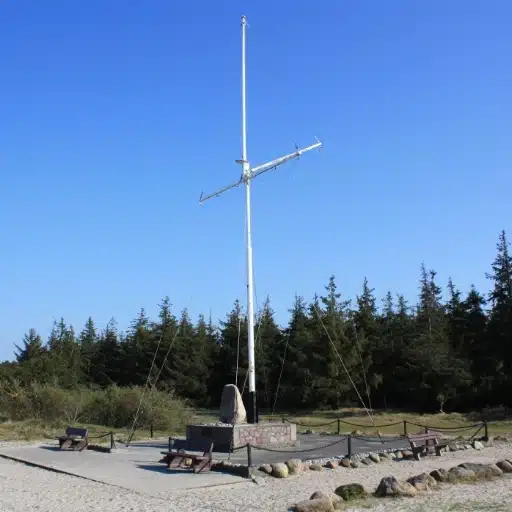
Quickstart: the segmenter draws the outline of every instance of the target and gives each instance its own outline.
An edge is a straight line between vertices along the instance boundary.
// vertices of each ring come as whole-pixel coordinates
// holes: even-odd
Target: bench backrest
[[[411,442],[419,442],[433,440],[437,440],[440,438],[440,434],[435,432],[427,432],[429,433],[417,434],[412,434],[408,435],[408,440]]]
[[[68,426],[66,430],[66,435],[71,436],[76,436],[84,438],[87,437],[88,433],[88,429],[84,428],[80,428]]]

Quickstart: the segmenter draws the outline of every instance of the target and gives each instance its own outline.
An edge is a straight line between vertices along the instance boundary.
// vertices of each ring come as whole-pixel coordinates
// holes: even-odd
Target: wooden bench
[[[165,456],[159,461],[166,463],[169,469],[174,469],[182,467],[186,468],[190,467],[195,473],[210,471],[213,462],[212,453],[214,444],[212,442],[207,449],[206,448],[202,455],[189,452],[183,449],[177,450],[173,450],[166,452],[160,452]],[[193,462],[190,466],[184,464],[187,458]]]
[[[80,428],[68,426],[65,432],[65,435],[56,438],[59,442],[59,448],[62,450],[66,450],[70,449],[74,451],[81,451],[87,447],[88,443],[88,429],[84,428]]]
[[[439,432],[430,432],[429,431],[419,434],[411,434],[407,436],[408,441],[409,441],[413,455],[416,460],[420,460],[421,456],[428,453],[428,451],[434,449],[437,456],[441,456],[441,450],[449,443],[438,443],[441,436]]]

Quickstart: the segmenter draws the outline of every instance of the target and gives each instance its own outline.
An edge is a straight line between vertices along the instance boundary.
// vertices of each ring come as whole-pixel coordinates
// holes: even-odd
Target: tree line
[[[296,411],[364,404],[376,408],[398,408],[427,412],[444,409],[461,411],[499,404],[512,405],[512,259],[505,231],[499,234],[496,256],[486,277],[491,281],[490,291],[485,297],[473,286],[464,294],[450,279],[447,284],[447,299],[443,300],[442,288],[436,279],[436,272],[421,265],[419,293],[417,304],[409,304],[403,295],[388,292],[380,305],[367,279],[355,301],[342,299],[334,275],[329,279],[324,292],[308,301],[298,295],[294,298],[287,327],[277,325],[270,302],[266,301],[256,320],[256,355],[258,402],[261,409]],[[22,383],[56,383],[63,388],[120,386],[125,387],[151,385],[161,389],[172,389],[176,395],[198,406],[218,406],[223,386],[234,382],[244,394],[248,391],[247,374],[247,320],[237,299],[225,319],[216,324],[202,315],[194,322],[186,310],[175,316],[169,297],[160,303],[158,319],[151,321],[142,309],[125,334],[119,332],[113,319],[100,331],[90,317],[79,333],[62,319],[56,322],[46,342],[31,328],[16,347],[15,361],[0,364],[0,379],[14,379]]]

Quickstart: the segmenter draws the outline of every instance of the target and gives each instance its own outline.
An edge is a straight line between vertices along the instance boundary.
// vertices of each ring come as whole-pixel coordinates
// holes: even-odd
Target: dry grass
[[[282,414],[273,416],[265,414],[260,416],[260,421],[282,421],[283,418],[290,421],[296,421],[302,424],[296,427],[299,432],[311,429],[317,432],[337,433],[337,418],[341,418],[341,433],[348,433],[357,430],[366,435],[375,435],[377,430],[384,435],[400,435],[404,433],[403,420],[408,422],[408,433],[417,432],[422,429],[411,424],[415,423],[432,427],[451,427],[468,426],[478,421],[467,415],[457,413],[424,415],[395,412],[374,412],[373,417],[376,429],[363,409],[344,409],[339,411],[320,411],[315,413],[299,415]],[[62,434],[68,423],[64,420],[56,422],[46,422],[39,420],[29,420],[16,422],[9,421],[0,423],[0,440],[9,441],[28,441],[46,439],[52,439]],[[512,420],[507,419],[489,423],[489,435],[494,436],[512,434]],[[127,440],[129,429],[116,429],[93,424],[88,426],[91,435],[113,431],[118,439]],[[218,412],[210,410],[196,410],[192,415],[189,422],[218,422]],[[162,430],[154,431],[154,438],[160,438],[178,434],[184,435],[184,426],[176,431],[172,432]],[[134,440],[150,439],[149,429],[136,430]],[[474,430],[460,432],[465,437],[472,436]],[[387,428],[379,426],[391,423],[400,423]],[[342,422],[352,423],[359,426],[348,425]],[[318,426],[333,421],[330,425]],[[482,429],[479,435],[485,434]],[[456,431],[455,436],[460,434]]]
[[[65,422],[57,422],[49,424],[38,420],[28,420],[15,422],[9,421],[0,423],[0,441],[18,441],[27,442],[45,440],[53,440],[57,437],[63,434],[68,424]],[[122,442],[126,442],[130,433],[129,429],[115,429],[99,425],[84,424],[80,424],[81,427],[88,428],[91,443],[101,445],[110,443],[110,438],[94,439],[94,437],[110,432],[114,432],[115,439]],[[137,441],[150,439],[150,429],[136,430],[132,440]],[[167,437],[170,433],[156,430],[152,433],[154,438]]]

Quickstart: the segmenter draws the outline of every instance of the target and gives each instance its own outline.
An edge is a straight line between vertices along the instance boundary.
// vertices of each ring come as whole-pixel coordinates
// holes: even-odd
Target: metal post
[[[251,475],[252,461],[252,448],[250,443],[248,443],[247,446],[247,476],[249,479]]]
[[[150,438],[153,439],[154,435],[154,427],[152,422],[150,425]]]
[[[168,451],[170,452],[172,450],[173,444],[173,440],[170,436],[168,439]]]
[[[487,442],[489,440],[488,425],[488,423],[486,419],[484,422],[484,434]]]
[[[341,425],[340,418],[338,418],[337,421],[337,434],[340,435],[341,431]]]
[[[348,434],[347,439],[347,456],[350,460],[352,456],[352,438],[351,434]]]
[[[242,159],[235,162],[242,164],[242,176],[235,182],[222,188],[211,194],[201,195],[200,204],[211,198],[219,196],[225,192],[237,187],[244,183],[246,195],[246,225],[247,247],[247,309],[248,331],[248,360],[249,394],[247,406],[247,419],[249,423],[258,423],[258,412],[257,408],[254,336],[254,295],[251,212],[251,182],[254,178],[310,151],[322,147],[322,143],[319,141],[302,149],[296,148],[294,152],[283,156],[258,166],[251,168],[247,154],[246,95],[246,30],[247,22],[246,17],[242,15],[242,136]]]
[[[407,421],[405,420],[403,421],[404,429],[404,437],[407,437]]]
[[[247,303],[248,337],[248,362],[249,384],[249,406],[248,423],[258,423],[256,405],[255,359],[254,346],[254,309],[253,264],[252,244],[251,217],[251,183],[250,168],[247,153],[246,101],[246,28],[247,22],[245,16],[242,16],[242,153],[243,179],[245,183],[246,201],[246,205],[247,267]]]
[[[111,430],[110,435],[110,446],[111,450],[115,448],[114,434]]]

